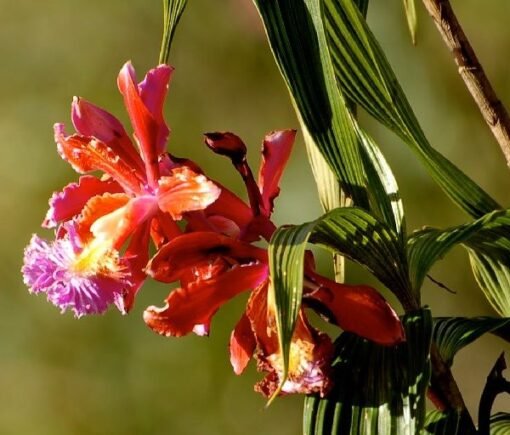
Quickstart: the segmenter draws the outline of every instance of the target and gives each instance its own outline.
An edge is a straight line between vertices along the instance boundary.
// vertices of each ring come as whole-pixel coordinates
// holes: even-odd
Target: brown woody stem
[[[453,10],[449,0],[423,0],[424,4],[435,23],[445,43],[453,55],[458,68],[459,73],[481,112],[498,143],[505,157],[508,166],[510,166],[510,117],[505,107],[497,96],[482,67]]]

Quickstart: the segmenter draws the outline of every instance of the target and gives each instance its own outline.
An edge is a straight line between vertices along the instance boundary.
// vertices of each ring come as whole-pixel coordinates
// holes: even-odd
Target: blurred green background
[[[0,306],[0,434],[299,434],[301,423],[301,397],[285,397],[264,411],[265,400],[251,390],[259,376],[252,367],[244,376],[236,377],[229,366],[227,348],[229,334],[240,315],[246,296],[239,297],[216,314],[210,338],[166,339],[155,335],[144,325],[140,314],[147,305],[160,304],[169,289],[162,285],[146,285],[131,315],[123,317],[113,310],[106,315],[75,320],[71,314],[62,315],[42,297],[29,296],[20,275],[23,248],[34,231],[52,237],[40,229],[50,194],[76,177],[71,168],[58,157],[52,137],[53,122],[68,122],[72,95],[82,96],[127,120],[114,80],[123,62],[131,58],[140,76],[157,61],[161,26],[161,1],[131,0],[48,0],[41,2],[0,0],[0,141],[1,145],[0,174],[2,302]],[[237,176],[226,161],[204,149],[201,133],[213,130],[233,130],[249,143],[252,166],[258,167],[260,141],[268,130],[298,126],[285,88],[275,66],[251,0],[192,0],[178,30],[171,58],[176,69],[167,104],[168,120],[173,132],[169,146],[175,154],[193,158],[213,176],[243,192]],[[418,47],[411,46],[400,1],[373,1],[369,13],[370,22],[386,51],[432,144],[448,156],[504,204],[510,204],[509,173],[496,144],[459,79],[454,64],[420,3]],[[467,220],[430,180],[401,141],[362,115],[362,122],[378,140],[394,168],[405,201],[409,230],[426,225],[446,226]],[[454,5],[502,101],[510,105],[508,0],[465,0]],[[471,276],[466,255],[460,248],[434,268],[433,276],[458,292],[455,296],[427,282],[423,297],[437,315],[488,315],[492,312]],[[300,136],[284,179],[275,217],[277,223],[298,223],[315,217],[321,212]],[[498,354],[509,346],[493,337],[487,337],[460,354],[453,368],[470,408],[475,411],[484,380]],[[348,269],[348,282],[374,282],[356,267]],[[498,410],[510,409],[510,401],[501,397],[496,404]]]

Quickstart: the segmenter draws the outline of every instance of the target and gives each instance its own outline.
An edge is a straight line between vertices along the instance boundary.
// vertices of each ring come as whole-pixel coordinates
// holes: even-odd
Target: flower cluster
[[[162,282],[179,282],[180,287],[170,292],[163,307],[149,306],[144,313],[144,321],[153,331],[166,336],[182,336],[193,332],[199,335],[208,335],[212,317],[224,303],[244,291],[251,290],[247,307],[231,335],[230,357],[235,373],[242,373],[253,356],[266,376],[255,388],[270,396],[280,383],[283,370],[276,330],[274,308],[268,296],[269,276],[267,250],[253,244],[262,239],[268,241],[276,228],[271,219],[274,199],[279,195],[279,182],[294,142],[295,130],[275,131],[264,138],[260,169],[256,180],[246,158],[246,145],[233,133],[208,133],[204,141],[214,152],[229,157],[247,187],[249,203],[245,202],[219,183],[207,178],[193,161],[173,157],[165,149],[170,131],[163,118],[163,106],[173,69],[163,64],[149,71],[139,84],[133,68],[128,62],[119,72],[118,83],[134,131],[132,139],[113,115],[82,99],[75,98],[72,104],[72,120],[76,133],[68,136],[62,124],[56,124],[54,128],[58,152],[81,175],[78,181],[53,194],[43,227],[55,229],[55,241],[47,241],[34,235],[25,251],[23,273],[25,282],[32,293],[45,293],[49,301],[64,311],[72,310],[76,317],[105,312],[112,303],[124,314],[131,310],[137,293],[147,276]],[[329,370],[333,349],[330,337],[311,326],[304,309],[309,307],[342,328],[384,345],[393,345],[403,340],[403,329],[396,314],[376,290],[369,287],[338,284],[316,273],[312,253],[307,253],[304,281],[303,302],[290,350],[289,375],[282,389],[283,393],[325,393],[331,384]],[[157,253],[150,259],[151,240]]]

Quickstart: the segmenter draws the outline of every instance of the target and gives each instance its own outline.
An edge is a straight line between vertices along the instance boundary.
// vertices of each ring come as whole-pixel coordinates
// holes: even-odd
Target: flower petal
[[[162,177],[159,181],[158,196],[159,206],[161,210],[170,214],[174,220],[179,220],[184,212],[204,209],[218,198],[220,194],[220,189],[203,175],[195,173],[190,169],[186,167],[174,168],[169,176]]]
[[[249,319],[244,312],[243,315],[237,324],[231,335],[229,348],[230,356],[230,361],[236,375],[240,375],[246,368],[252,356],[256,346],[256,342],[255,337],[251,328],[251,324]]]
[[[79,183],[71,183],[64,187],[62,191],[54,193],[48,202],[50,206],[42,226],[48,228],[53,228],[59,223],[70,219],[81,212],[88,200],[92,197],[106,193],[118,193],[123,191],[119,184],[112,179],[104,180],[100,180],[93,176],[86,175],[79,178]]]
[[[396,313],[381,295],[373,288],[362,285],[355,286],[336,283],[321,276],[314,274],[313,279],[320,286],[311,292],[305,294],[304,303],[313,308],[346,331],[354,333],[382,345],[393,346],[405,340],[403,327]]]
[[[136,295],[146,278],[145,268],[149,259],[150,225],[150,220],[141,225],[139,229],[135,231],[131,239],[124,255],[124,258],[129,265],[130,275],[130,284],[125,290],[123,294],[123,310],[126,314],[132,309]]]
[[[234,164],[240,163],[245,160],[247,151],[246,146],[242,140],[236,135],[230,132],[213,132],[211,133],[205,133],[205,142],[207,146],[217,154],[226,156],[230,158]]]
[[[120,121],[110,113],[87,101],[81,98],[75,97],[72,104],[72,111],[71,115],[73,124],[77,132],[82,136],[93,137],[104,143],[109,147],[127,163],[137,171],[141,179],[145,178],[143,161],[135,149],[130,139]]]
[[[58,151],[62,158],[70,163],[73,168],[79,173],[85,173],[97,170],[103,171],[114,179],[128,192],[140,192],[141,183],[134,169],[130,166],[113,150],[104,143],[94,138],[77,135],[65,136],[64,126],[56,123],[54,127],[55,139]]]
[[[279,195],[279,184],[283,171],[288,160],[294,143],[296,132],[295,130],[284,130],[271,133],[265,137],[262,148],[262,160],[258,178],[258,183],[262,198],[262,210],[265,216],[270,216],[273,210],[273,205],[274,199]]]
[[[107,252],[99,258],[100,263],[93,263],[91,269],[80,269],[75,266],[80,259],[70,238],[62,238],[50,243],[34,235],[25,251],[22,271],[25,283],[32,293],[46,293],[48,300],[64,312],[68,309],[73,310],[76,318],[89,314],[99,314],[105,312],[110,305],[116,303],[128,282],[123,264],[115,252]]]
[[[149,70],[144,79],[138,86],[141,98],[149,111],[157,121],[159,126],[157,145],[157,151],[158,155],[164,152],[167,139],[170,131],[164,121],[163,112],[164,104],[169,84],[174,68],[168,65],[162,64],[153,69]]]
[[[163,120],[162,108],[172,68],[162,65],[154,70],[149,71],[144,81],[138,87],[134,69],[128,61],[121,70],[118,76],[118,86],[124,100],[140,149],[146,167],[149,183],[152,187],[156,187],[156,181],[159,177],[158,157],[164,151],[164,147],[169,131]]]
[[[220,257],[231,259],[237,263],[248,264],[255,262],[267,263],[267,251],[244,242],[213,232],[193,232],[178,236],[162,247],[151,260],[147,267],[149,275],[158,281],[171,283],[182,278],[185,273],[204,262],[208,264],[216,258]]]
[[[298,317],[295,330],[291,342],[289,364],[287,377],[280,394],[301,393],[305,394],[318,393],[325,395],[331,385],[329,374],[329,369],[333,351],[333,346],[329,337],[311,327],[305,317],[303,309],[301,310]],[[246,314],[250,320],[257,344],[256,356],[258,371],[267,372],[266,377],[255,386],[255,390],[267,396],[272,396],[280,384],[283,373],[283,361],[279,348],[278,338],[274,316],[268,308],[268,285],[262,285],[253,292],[248,303]]]
[[[246,289],[253,288],[266,279],[268,271],[266,265],[260,264],[237,266],[224,273],[205,281],[201,281],[173,291],[166,300],[166,305],[161,308],[152,306],[147,308],[144,313],[144,320],[149,327],[159,334],[167,336],[181,336],[192,332],[197,325],[208,325],[215,312],[226,302]]]
[[[115,249],[119,249],[130,235],[131,236],[139,227],[154,216],[158,210],[156,200],[153,196],[147,195],[130,199],[125,205],[99,218],[90,226],[90,230],[94,237],[103,240],[110,240],[112,245]]]

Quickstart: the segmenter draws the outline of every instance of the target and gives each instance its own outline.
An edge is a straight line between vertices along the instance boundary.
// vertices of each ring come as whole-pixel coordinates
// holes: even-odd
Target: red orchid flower
[[[181,233],[175,221],[182,218],[183,213],[204,209],[218,198],[221,190],[203,175],[185,165],[173,163],[164,153],[169,131],[163,117],[163,106],[173,68],[161,65],[149,71],[142,82],[137,83],[134,69],[128,61],[118,75],[118,86],[124,100],[134,132],[134,142],[128,135],[120,122],[113,115],[82,99],[74,98],[72,105],[72,120],[77,133],[70,136],[66,135],[62,124],[55,124],[55,137],[60,155],[81,175],[97,170],[104,174],[102,178],[86,175],[81,176],[78,183],[72,183],[53,195],[43,226],[48,228],[59,227],[57,240],[51,244],[35,236],[25,251],[24,280],[33,293],[45,292],[49,300],[64,310],[71,308],[77,317],[86,314],[104,312],[110,303],[115,303],[123,313],[131,308],[136,293],[145,278],[144,268],[148,260],[148,248],[151,230],[159,244]],[[120,250],[127,242],[126,252],[121,256]]]
[[[177,237],[162,247],[148,264],[147,271],[155,279],[164,282],[180,281],[182,287],[169,294],[164,307],[149,307],[144,314],[144,320],[154,331],[167,336],[180,336],[193,332],[203,336],[209,333],[211,318],[224,303],[245,290],[253,290],[245,312],[232,334],[230,345],[231,362],[237,374],[241,374],[254,354],[260,370],[268,373],[264,380],[257,385],[257,390],[269,396],[277,389],[283,372],[273,311],[268,301],[269,268],[266,250],[249,244],[261,236],[268,240],[276,228],[270,220],[274,199],[279,192],[278,183],[289,155],[294,138],[295,131],[274,132],[266,137],[263,148],[263,160],[257,184],[246,161],[246,147],[240,139],[231,133],[206,134],[206,142],[216,153],[229,156],[246,183],[250,201],[250,208],[224,188],[218,200],[201,213],[207,216],[213,213],[227,219],[239,228],[239,232],[227,233],[196,231]],[[305,271],[304,306],[314,309],[342,328],[384,345],[393,345],[403,340],[403,329],[396,314],[378,292],[370,287],[341,285],[315,274],[312,255],[308,253]],[[283,393],[325,393],[330,385],[328,374],[333,346],[329,337],[313,328],[308,322],[302,308],[291,344],[289,375],[282,389]]]
[[[237,375],[243,372],[254,352],[260,369],[270,373],[256,388],[269,396],[278,385],[283,369],[278,344],[274,315],[267,299],[269,279],[267,251],[240,240],[213,232],[193,232],[177,237],[161,248],[148,264],[148,273],[158,281],[167,282],[181,281],[181,287],[170,293],[163,308],[149,307],[144,314],[144,320],[155,332],[167,336],[182,336],[192,332],[202,335],[209,334],[211,318],[223,304],[245,290],[253,289],[246,311],[232,334],[230,346],[231,362]],[[350,331],[383,345],[394,345],[403,340],[403,330],[397,315],[377,291],[367,286],[352,286],[338,284],[315,273],[309,259],[305,272],[304,305],[326,315],[328,320],[345,330]],[[284,393],[298,392],[303,393],[319,392],[324,394],[329,385],[327,373],[333,346],[329,337],[310,326],[302,309],[291,346],[289,377],[283,388]]]

